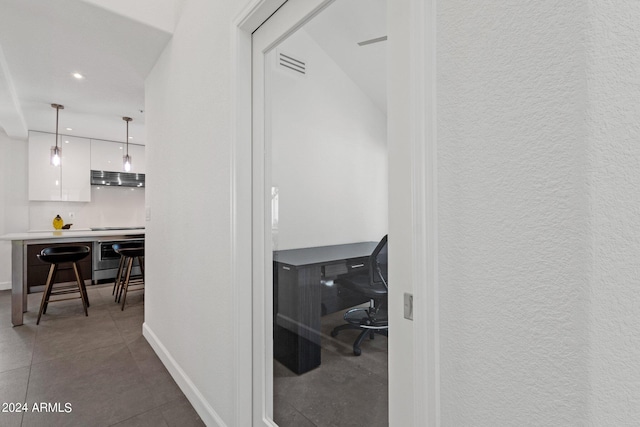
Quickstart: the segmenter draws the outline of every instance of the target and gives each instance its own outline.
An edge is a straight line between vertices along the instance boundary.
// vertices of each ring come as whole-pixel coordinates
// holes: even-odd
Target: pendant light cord
[[[128,153],[129,135],[129,122],[133,120],[132,118],[128,117],[123,117],[123,120],[125,120],[127,124],[126,125],[126,154],[128,157]]]
[[[59,114],[59,106],[56,106],[56,138],[55,145],[57,149],[58,137],[58,132]]]
[[[56,109],[56,139],[55,146],[57,150],[58,145],[59,125],[59,113],[60,109],[64,109],[64,106],[60,104],[51,104],[51,108],[52,107]]]

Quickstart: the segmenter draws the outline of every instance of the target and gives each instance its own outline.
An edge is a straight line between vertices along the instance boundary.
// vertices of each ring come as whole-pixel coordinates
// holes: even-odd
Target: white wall
[[[146,232],[146,280],[149,285],[145,294],[145,336],[152,341],[179,384],[187,380],[205,406],[195,404],[202,417],[212,423],[219,419],[232,426],[235,415],[234,334],[233,290],[231,286],[230,206],[231,196],[230,143],[232,132],[231,66],[232,62],[231,24],[246,2],[195,0],[187,0],[172,40],[162,54],[146,81],[145,96],[147,139],[146,152],[148,179],[146,191],[150,215]]]
[[[627,0],[612,3],[588,0],[588,29],[586,42],[587,62],[588,108],[586,112],[588,137],[585,142],[589,171],[588,189],[592,234],[589,242],[589,252],[592,262],[589,292],[589,366],[591,389],[589,396],[592,425],[633,426],[640,420],[640,405],[635,404],[640,398],[640,138],[640,29],[636,24],[640,19],[640,2]]]
[[[586,11],[584,2],[506,2],[497,0],[474,4],[463,1],[441,3],[438,14],[438,130],[441,321],[442,401],[442,425],[504,426],[509,425],[588,425],[589,413],[587,397],[589,391],[588,292],[590,261],[586,247],[589,240],[585,118],[586,96],[584,38]]]
[[[52,230],[52,219],[59,214],[66,224],[73,224],[72,229],[84,229],[92,227],[123,226],[145,226],[144,210],[145,202],[145,189],[128,187],[124,188],[101,186],[91,186],[91,202],[65,202],[35,201],[29,202],[29,230],[33,231],[44,230]],[[69,217],[72,212],[75,218]]]
[[[387,183],[386,116],[313,39],[303,28],[279,45],[279,51],[307,62],[306,75],[279,67],[275,55],[270,57],[271,129],[273,184],[279,188],[279,221],[277,235],[277,249],[285,249],[378,240],[387,233]],[[385,67],[384,58],[380,59],[379,67]]]
[[[0,234],[28,231],[29,225],[28,221],[29,213],[27,194],[28,190],[27,181],[28,148],[26,140],[13,139],[8,137],[0,127]],[[6,241],[0,241],[0,289],[11,289],[11,243]]]
[[[640,4],[630,1],[612,4],[598,1],[508,3],[490,0],[477,5],[462,0],[438,4],[438,114],[442,367],[442,425],[636,425],[640,416],[640,363],[638,274],[640,270],[640,168],[640,88],[637,77],[640,73],[640,31],[635,24],[640,17]]]

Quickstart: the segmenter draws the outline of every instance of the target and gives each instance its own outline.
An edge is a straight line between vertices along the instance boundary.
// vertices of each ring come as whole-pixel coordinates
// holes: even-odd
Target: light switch
[[[413,320],[413,295],[408,293],[404,293],[404,318],[409,320]]]

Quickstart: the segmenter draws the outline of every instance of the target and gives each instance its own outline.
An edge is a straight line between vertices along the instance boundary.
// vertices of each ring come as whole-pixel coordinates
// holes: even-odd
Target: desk
[[[103,230],[99,231],[85,230],[67,230],[40,232],[13,233],[0,236],[0,240],[11,241],[12,249],[12,296],[11,321],[14,326],[18,326],[23,324],[23,313],[27,311],[27,246],[32,244],[47,243],[90,242],[97,240],[101,237],[120,238],[130,238],[137,235],[142,236],[146,233],[144,229],[136,229],[132,230]]]
[[[274,337],[274,358],[298,375],[318,367],[321,362],[320,340],[321,342],[320,321],[321,316],[366,302],[366,298],[333,285],[332,280],[341,275],[367,271],[368,259],[378,242],[362,242],[358,243],[277,251],[273,253],[274,315],[273,319]]]

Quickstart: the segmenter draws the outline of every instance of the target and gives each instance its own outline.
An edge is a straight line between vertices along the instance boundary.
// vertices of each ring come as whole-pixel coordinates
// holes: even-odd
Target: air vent
[[[106,171],[92,170],[91,173],[91,185],[98,185],[118,187],[118,186],[125,187],[145,187],[145,174]]]
[[[295,58],[290,55],[285,54],[279,51],[278,56],[278,62],[280,66],[304,75],[306,74],[306,64],[304,61]]]

